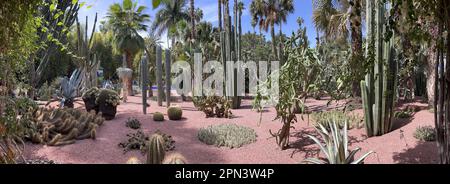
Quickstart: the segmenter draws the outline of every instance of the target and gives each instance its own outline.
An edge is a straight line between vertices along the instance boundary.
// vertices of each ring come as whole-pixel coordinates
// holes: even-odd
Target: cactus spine
[[[165,144],[163,136],[162,136],[158,134],[153,134],[150,139],[149,141],[147,153],[147,164],[161,164],[164,159],[165,155]]]
[[[156,49],[156,76],[158,92],[157,96],[158,106],[162,106],[163,102],[163,91],[162,74],[162,50],[160,46],[159,45]]]
[[[367,59],[374,63],[366,77],[365,81],[361,81],[361,87],[365,118],[366,130],[369,137],[382,135],[388,133],[392,128],[392,122],[394,103],[394,97],[397,85],[396,82],[397,78],[396,77],[397,65],[395,59],[395,50],[393,44],[394,35],[387,42],[384,38],[384,34],[388,31],[385,25],[386,21],[386,5],[381,0],[371,1],[373,0],[368,0],[366,6],[367,10],[368,40],[369,46],[367,47],[366,54]],[[374,10],[372,7],[376,6]]]
[[[148,79],[148,69],[147,54],[145,53],[143,58],[142,59],[140,64],[141,68],[141,75],[142,91],[142,95],[143,113],[146,114],[147,114],[147,95]]]

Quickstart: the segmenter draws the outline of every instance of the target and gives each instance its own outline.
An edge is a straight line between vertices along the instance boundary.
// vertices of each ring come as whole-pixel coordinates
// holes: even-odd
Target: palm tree
[[[191,17],[185,8],[186,4],[186,0],[169,0],[165,1],[161,2],[162,7],[156,14],[156,16],[152,26],[152,30],[155,30],[158,35],[160,35],[164,32],[167,32],[167,36],[172,39],[172,47],[174,46],[175,42],[175,38],[173,35],[175,31],[176,33],[176,28],[177,24],[181,21],[189,21]]]
[[[277,57],[278,53],[276,48],[275,31],[275,25],[286,21],[288,14],[293,12],[294,9],[292,0],[253,0],[250,6],[250,12],[253,17],[253,21],[257,23],[261,29],[267,32],[270,27],[270,31],[272,39],[272,51],[274,56]]]
[[[142,13],[146,10],[146,6],[138,6],[136,2],[132,2],[131,0],[123,0],[122,4],[116,3],[112,4],[109,9],[107,15],[108,23],[112,30],[114,35],[114,41],[117,49],[124,53],[127,68],[132,68],[133,59],[134,55],[145,47],[145,43],[143,38],[139,35],[138,31],[146,31],[147,27],[146,22],[150,21],[150,17],[148,14]],[[132,80],[130,80],[128,84],[128,94],[132,94]]]
[[[191,35],[191,39],[195,40],[195,31],[196,33],[195,29],[196,31],[195,22],[196,22],[195,17],[195,4],[194,0],[190,0],[190,8],[191,24],[192,30]]]
[[[365,73],[363,62],[363,50],[362,41],[363,37],[362,32],[362,26],[363,0],[314,0],[314,8],[313,17],[316,28],[324,32],[327,40],[339,38],[344,39],[348,38],[348,33],[350,33],[352,52],[350,63],[350,67],[353,78],[351,82],[352,84],[352,92],[353,96],[360,96],[360,82],[363,78]]]

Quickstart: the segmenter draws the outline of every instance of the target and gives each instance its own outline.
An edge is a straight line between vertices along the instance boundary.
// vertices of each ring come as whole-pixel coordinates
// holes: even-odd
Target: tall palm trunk
[[[231,25],[230,17],[229,0],[222,0],[224,4],[225,8],[224,15],[224,24],[225,30],[228,34],[231,30],[231,28],[230,25],[231,27],[230,23]]]
[[[276,58],[277,58],[277,54],[278,56],[276,46],[275,32],[275,28],[274,26],[276,25],[272,24],[270,27],[271,31],[272,43],[272,49],[273,57]]]
[[[351,8],[351,23],[350,21],[351,27],[351,33],[352,51],[351,68],[354,78],[352,82],[352,93],[354,97],[361,96],[360,89],[360,81],[363,80],[364,71],[363,68],[363,52],[362,41],[363,37],[362,32],[362,18],[361,14],[362,4],[361,0],[353,0]]]
[[[196,27],[195,24],[195,5],[194,0],[190,0],[190,6],[191,22],[192,29],[191,34],[191,39],[194,40],[195,38]]]
[[[132,69],[133,67],[133,56],[130,52],[126,51],[125,54],[126,58],[127,68],[128,68]],[[131,79],[127,81],[127,85],[128,95],[133,96],[134,96],[133,89],[133,83],[132,85],[134,77],[133,75]]]
[[[284,41],[283,39],[282,32],[282,24],[280,21],[279,26],[279,36],[280,36],[279,40],[278,55],[278,60],[281,61],[282,59],[282,54],[283,56],[282,49],[283,45],[282,45]]]

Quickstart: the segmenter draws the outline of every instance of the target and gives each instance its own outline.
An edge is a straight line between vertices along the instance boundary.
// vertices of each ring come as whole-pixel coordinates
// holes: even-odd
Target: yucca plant
[[[319,128],[315,128],[318,133],[322,138],[325,143],[324,144],[317,138],[311,135],[306,135],[310,138],[319,146],[321,151],[325,156],[325,160],[321,160],[317,158],[309,158],[302,162],[306,163],[321,164],[362,164],[367,157],[374,152],[372,151],[368,152],[361,157],[355,160],[355,156],[357,152],[361,150],[361,148],[357,148],[354,150],[349,150],[348,145],[347,122],[345,122],[344,127],[341,129],[338,128],[338,124],[335,120],[329,123],[328,122],[328,127],[325,127],[321,124],[319,124]]]

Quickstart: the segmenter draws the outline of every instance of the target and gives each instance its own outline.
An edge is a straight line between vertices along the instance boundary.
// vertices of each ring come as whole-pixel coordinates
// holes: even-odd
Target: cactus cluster
[[[401,111],[396,111],[393,116],[396,118],[401,119],[406,119],[411,118],[413,113],[409,111],[405,110]]]
[[[89,138],[94,139],[96,138],[96,129],[103,124],[104,120],[101,116],[92,111],[90,113],[74,109],[51,109],[39,108],[34,113],[34,118],[27,127],[26,138],[37,144],[45,144],[49,146],[60,146],[74,143],[78,140],[87,139]]]
[[[100,91],[97,87],[94,87],[90,89],[83,93],[82,98],[84,102],[86,110],[89,112],[92,110],[96,110],[94,111],[98,112],[98,106],[96,102],[97,96],[98,95]]]
[[[128,139],[124,142],[119,143],[118,146],[122,148],[123,148],[124,153],[125,153],[132,150],[140,150],[143,155],[147,152],[148,142],[150,140],[149,136],[144,133],[143,131],[139,130],[135,133],[133,133],[127,134]],[[162,132],[158,130],[153,133],[162,136],[163,137],[164,143],[165,151],[173,151],[175,148],[175,142],[171,136]]]
[[[223,124],[219,125],[212,125],[205,128],[201,128],[198,133],[198,137],[200,141],[206,144],[210,145],[214,145],[218,147],[222,147],[223,146],[231,148],[239,148],[244,145],[252,143],[257,140],[257,136],[256,132],[252,129],[247,127],[241,126],[234,124]]]
[[[172,106],[167,109],[168,118],[171,120],[181,120],[182,118],[182,109],[180,107]]]
[[[135,118],[128,118],[126,122],[126,127],[133,129],[139,129],[141,128],[141,124],[139,120]]]
[[[388,27],[386,25],[387,20],[386,13],[386,2],[379,0],[374,1],[367,1],[367,12],[368,37],[366,51],[366,57],[373,66],[366,76],[365,81],[361,81],[361,86],[366,128],[367,134],[369,137],[382,135],[391,131],[392,127],[393,112],[395,100],[394,99],[396,92],[397,84],[397,63],[395,57],[394,37],[392,34],[389,40],[385,37],[389,31]]]
[[[207,118],[211,118],[215,117],[220,118],[232,118],[231,105],[232,105],[230,100],[229,100],[225,97],[211,96],[207,96],[209,97],[195,97],[193,98],[194,104],[198,109],[199,110],[205,113],[206,117]]]
[[[156,121],[164,121],[164,114],[163,114],[160,112],[155,112],[153,115],[153,120]]]
[[[103,89],[99,90],[99,89],[94,87],[88,90],[84,93],[82,97],[85,104],[85,107],[87,111],[95,110],[97,113],[101,112],[103,117],[107,120],[113,120],[116,114],[117,113],[116,108],[120,103],[120,97],[118,93],[116,91],[107,89]]]

